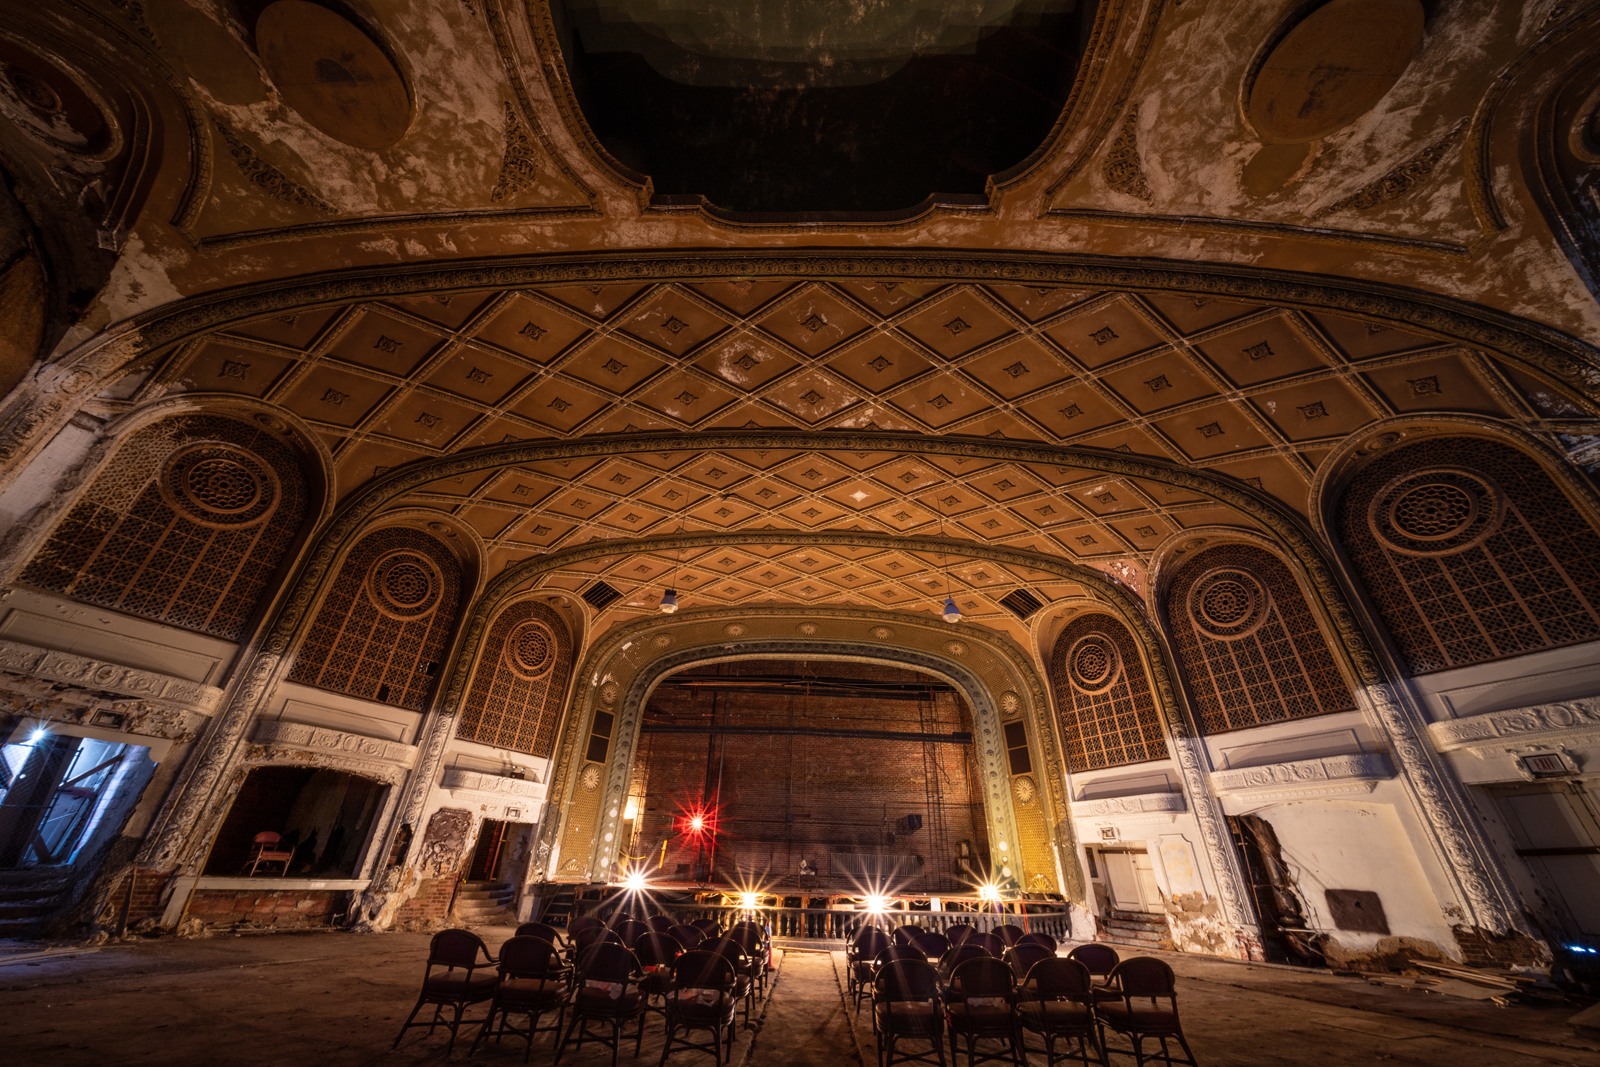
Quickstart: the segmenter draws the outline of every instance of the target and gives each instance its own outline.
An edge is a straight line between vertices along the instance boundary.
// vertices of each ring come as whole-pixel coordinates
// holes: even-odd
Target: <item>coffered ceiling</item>
[[[1239,480],[1304,513],[1314,472],[1332,448],[1381,419],[1417,410],[1492,416],[1551,439],[1600,429],[1575,398],[1469,346],[1329,312],[1293,310],[1201,295],[1096,291],[1044,285],[776,278],[755,280],[574,285],[359,302],[265,317],[191,340],[170,352],[115,408],[174,393],[243,394],[274,404],[311,427],[329,446],[341,497],[389,471],[489,445],[602,437],[616,446],[585,457],[503,465],[438,479],[394,502],[451,512],[486,540],[492,569],[601,538],[647,539],[682,532],[724,532],[727,549],[645,553],[545,573],[542,584],[575,592],[600,576],[625,595],[612,612],[652,611],[663,584],[674,584],[694,603],[850,603],[924,610],[941,602],[951,580],[967,613],[1011,626],[997,599],[1026,584],[1049,603],[1075,591],[1058,577],[983,560],[980,545],[1098,566],[1140,588],[1143,562],[1162,541],[1188,528],[1256,521],[1196,489],[1058,463],[929,454],[917,442],[944,436],[1106,450]],[[969,541],[973,555],[829,544],[829,532]],[[806,431],[799,447],[719,447],[719,431]],[[885,432],[903,447],[866,451],[818,444],[817,432]],[[637,451],[629,435],[683,433],[684,449]],[[807,532],[806,543],[740,545],[741,533]]]

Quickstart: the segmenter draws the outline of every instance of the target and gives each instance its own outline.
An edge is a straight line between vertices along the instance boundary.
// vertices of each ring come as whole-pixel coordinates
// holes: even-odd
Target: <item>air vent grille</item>
[[[1020,620],[1025,620],[1042,608],[1045,604],[1029,590],[1019,588],[1000,599],[999,603]]]
[[[592,607],[598,611],[603,609],[620,598],[622,594],[603,581],[596,581],[581,593],[581,597]]]

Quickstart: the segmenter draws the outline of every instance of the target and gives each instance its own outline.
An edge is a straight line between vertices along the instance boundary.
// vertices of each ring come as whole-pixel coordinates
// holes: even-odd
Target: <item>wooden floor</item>
[[[21,945],[0,952],[0,1049],[8,1066],[163,1064],[169,1067],[306,1064],[331,1067],[446,1063],[445,1034],[413,1031],[395,1052],[389,1048],[400,1022],[413,1005],[427,947],[427,935],[320,933],[129,942],[78,954],[28,958]],[[1564,1024],[1575,1009],[1486,1003],[1377,986],[1356,978],[1202,959],[1169,957],[1180,974],[1180,1009],[1195,1051],[1204,1067],[1280,1067],[1285,1064],[1426,1064],[1447,1067],[1600,1066],[1600,1033],[1575,1031]],[[739,1035],[732,1062],[740,1067],[832,1067],[876,1061],[868,1014],[853,1015],[841,997],[842,953],[785,951],[772,992]],[[618,1063],[655,1066],[661,1058],[661,1024],[653,1021],[636,1062],[630,1035]],[[562,1056],[563,1067],[597,1067],[611,1063],[611,1052],[591,1046]],[[521,1044],[481,1049],[472,1063],[521,1064]],[[532,1063],[549,1065],[554,1051],[548,1035],[533,1050]],[[710,1064],[710,1057],[680,1052],[671,1064]],[[509,928],[479,931],[493,948],[511,933]],[[470,1032],[451,1058],[466,1063]]]

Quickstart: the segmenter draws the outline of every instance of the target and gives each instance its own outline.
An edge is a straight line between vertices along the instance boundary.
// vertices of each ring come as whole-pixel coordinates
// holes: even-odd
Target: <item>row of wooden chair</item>
[[[1023,1064],[1029,1052],[1044,1052],[1048,1067],[1059,1061],[1109,1066],[1108,1029],[1129,1039],[1135,1063],[1196,1064],[1183,1033],[1176,1003],[1175,975],[1165,962],[1148,956],[1119,961],[1100,984],[1082,960],[1050,954],[1033,962],[1019,980],[1019,958],[1012,949],[1010,961],[982,955],[959,961],[947,973],[925,960],[901,957],[884,960],[873,979],[872,1008],[879,1067],[908,1062],[945,1064],[943,1040],[948,1036],[953,1064],[959,1065],[959,1040],[965,1044],[969,1066],[997,1059]],[[927,1052],[900,1052],[897,1047],[902,1040],[929,1042]],[[980,1053],[979,1041],[1001,1042],[999,1053]],[[1043,1038],[1044,1049],[1028,1048],[1027,1033]],[[1172,1041],[1182,1050],[1183,1059],[1176,1059]],[[1146,1041],[1158,1044],[1147,1053]]]
[[[525,1063],[538,1033],[550,1031],[557,1035],[556,1064],[571,1041],[597,1040],[611,1048],[615,1067],[626,1023],[637,1021],[635,1057],[641,1049],[647,1015],[662,1014],[667,1036],[661,1062],[684,1048],[713,1052],[720,1067],[724,1043],[731,1053],[738,1003],[744,1002],[746,1025],[758,990],[764,995],[771,946],[764,931],[757,923],[738,924],[724,936],[707,937],[705,928],[695,928],[696,944],[688,947],[670,933],[649,929],[625,931],[634,939],[629,946],[615,927],[580,925],[562,952],[552,926],[525,923],[495,957],[475,934],[460,930],[443,931],[433,937],[419,999],[396,1036],[395,1048],[412,1027],[448,1028],[451,1050],[467,1009],[486,1000],[490,1008],[473,1043],[472,1052],[488,1037],[521,1036],[526,1040]],[[691,1040],[695,1030],[712,1030],[712,1041],[698,1044]],[[433,1015],[416,1022],[418,1013],[431,1003]],[[539,1026],[540,1018],[555,1013],[554,1026]],[[526,1015],[526,1028],[512,1021]]]
[[[921,932],[902,937],[903,926],[891,936],[876,928],[868,927],[860,931],[847,947],[847,991],[856,1010],[870,987],[880,965],[887,958],[916,958],[938,962],[945,974],[957,963],[980,956],[1007,958],[1007,954],[1021,952],[1021,959],[1030,964],[1040,957],[1055,955],[1057,945],[1053,938],[1043,934],[1026,934],[1012,926],[1018,936],[1009,940],[997,932],[979,932],[968,928],[956,930],[955,940],[937,933]]]

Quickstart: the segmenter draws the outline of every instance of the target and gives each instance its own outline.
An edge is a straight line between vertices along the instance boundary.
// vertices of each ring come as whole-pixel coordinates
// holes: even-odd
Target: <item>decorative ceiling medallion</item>
[[[669,647],[672,642],[672,638],[668,635],[662,634],[653,638],[651,643],[655,648],[662,649]]]
[[[1270,597],[1265,587],[1250,573],[1239,568],[1226,566],[1211,569],[1202,575],[1189,590],[1188,605],[1191,619],[1204,634],[1222,640],[1237,640],[1253,634],[1266,619],[1270,606]]]
[[[894,632],[891,628],[884,626],[879,626],[871,629],[870,634],[874,639],[882,641],[889,640],[894,636]]]
[[[370,569],[365,587],[369,599],[381,613],[401,621],[410,621],[430,616],[439,605],[444,584],[438,565],[425,555],[408,549],[400,549],[388,553],[379,558]]]
[[[1115,642],[1105,634],[1095,632],[1080,637],[1069,650],[1066,660],[1070,683],[1084,694],[1096,694],[1106,691],[1119,680],[1122,672],[1121,654]]]
[[[325,7],[302,0],[277,0],[262,11],[255,24],[255,37],[262,62],[284,100],[309,123],[331,138],[352,146],[375,151],[387,148],[399,141],[411,124],[414,108],[404,78],[381,47],[359,27]]]
[[[1008,716],[1017,714],[1021,706],[1021,701],[1019,695],[1011,690],[1001,693],[1000,700],[1000,706],[1003,713]]]
[[[585,766],[580,776],[580,784],[585,791],[593,792],[599,787],[601,779],[601,769],[599,765],[591,763]]]
[[[1316,140],[1345,127],[1376,106],[1406,70],[1422,44],[1425,16],[1420,0],[1332,0],[1309,13],[1274,44],[1269,54],[1250,72],[1245,89],[1247,117],[1266,143],[1301,143]]]
[[[945,644],[944,649],[951,655],[959,657],[964,655],[968,652],[968,647],[965,643],[958,641],[953,641]]]
[[[203,526],[222,529],[250,527],[265,521],[273,514],[281,497],[279,479],[269,464],[244,449],[220,443],[204,443],[180,449],[169,456],[158,483],[160,492],[166,502],[183,516]]]
[[[615,682],[608,682],[601,687],[600,693],[603,703],[609,706],[615,705],[620,695],[620,690],[618,686]]]
[[[724,635],[737,638],[741,636],[746,632],[746,628],[742,624],[735,623],[724,626]]]
[[[519,678],[530,681],[542,678],[549,674],[555,663],[555,639],[549,628],[542,623],[534,620],[527,620],[515,627],[507,637],[504,653],[504,657],[507,667]]]
[[[1385,545],[1400,553],[1417,556],[1437,556],[1454,554],[1476,546],[1500,528],[1504,513],[1504,497],[1497,485],[1482,475],[1462,468],[1442,467],[1409,473],[1393,480],[1376,493],[1367,513],[1370,528]]]
[[[1036,795],[1036,785],[1031,775],[1021,775],[1013,780],[1013,791],[1018,803],[1026,806],[1032,803]]]
[[[801,634],[807,636],[815,635],[818,631],[817,625],[813,623],[807,622],[801,624],[797,627],[797,631]]]

